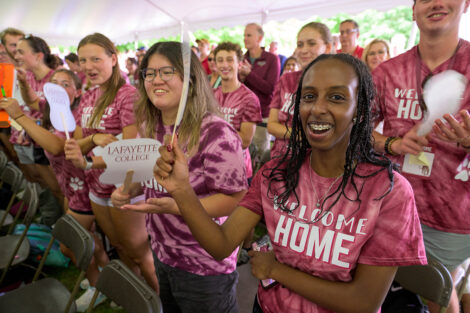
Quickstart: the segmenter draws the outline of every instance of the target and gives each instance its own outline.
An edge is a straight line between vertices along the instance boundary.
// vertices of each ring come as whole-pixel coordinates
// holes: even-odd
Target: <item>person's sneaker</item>
[[[113,301],[111,301],[110,304],[110,308],[114,310],[122,310],[123,308],[123,307],[118,305],[118,304]]]
[[[89,288],[90,286],[89,280],[87,278],[83,279],[80,283],[80,288],[83,290],[85,290]]]
[[[93,297],[93,295],[96,289],[96,288],[91,286],[74,302],[76,302],[77,312],[86,312]],[[93,307],[95,307],[100,304],[106,300],[106,296],[101,293],[100,292],[95,302]]]

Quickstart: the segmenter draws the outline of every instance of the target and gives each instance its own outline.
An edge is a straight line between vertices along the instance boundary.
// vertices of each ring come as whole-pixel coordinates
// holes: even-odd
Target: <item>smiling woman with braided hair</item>
[[[256,175],[248,192],[238,207],[223,225],[217,225],[205,214],[188,181],[186,158],[176,141],[171,151],[160,149],[161,156],[155,174],[156,179],[175,199],[182,215],[195,237],[210,254],[219,260],[230,254],[240,243],[249,230],[264,217],[273,247],[271,252],[250,252],[253,275],[262,280],[270,278],[280,283],[268,289],[259,288],[253,312],[377,312],[395,275],[397,266],[426,263],[424,248],[412,190],[408,182],[394,170],[391,161],[372,151],[370,105],[374,95],[371,75],[363,63],[350,55],[321,55],[306,68],[300,80],[294,104],[293,131],[287,152],[282,158],[270,161]]]

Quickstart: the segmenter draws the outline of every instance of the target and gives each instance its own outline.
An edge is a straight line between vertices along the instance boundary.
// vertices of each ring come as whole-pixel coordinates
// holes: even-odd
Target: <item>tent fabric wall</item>
[[[253,0],[91,0],[19,0],[11,1],[1,0],[0,21],[0,29],[14,27],[42,37],[51,45],[76,45],[81,38],[93,32],[101,32],[118,44],[179,34],[182,20],[192,31],[227,26],[241,25],[251,22],[263,23],[273,20],[281,21],[291,18],[305,19],[315,15],[327,17],[343,12],[353,14],[369,9],[386,10],[401,5],[412,5],[412,0]]]

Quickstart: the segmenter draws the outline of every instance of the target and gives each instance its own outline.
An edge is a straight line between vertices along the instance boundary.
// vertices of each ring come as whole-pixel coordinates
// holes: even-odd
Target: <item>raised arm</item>
[[[17,68],[17,76],[20,88],[21,95],[25,103],[31,108],[37,111],[40,111],[39,104],[39,98],[36,93],[31,87],[27,81],[26,76],[26,70]]]
[[[174,147],[171,153],[161,148],[161,156],[157,164],[155,175],[158,183],[162,185],[172,196],[176,202],[181,214],[194,236],[207,252],[217,259],[223,259],[232,253],[261,218],[260,216],[243,207],[236,208],[223,225],[219,225],[214,222],[206,210],[189,183],[189,177],[187,161],[182,150],[177,145],[177,140],[175,140]]]
[[[13,119],[24,128],[24,129],[32,139],[44,149],[48,152],[54,155],[58,155],[63,153],[64,143],[64,139],[60,138],[44,128],[36,124],[36,122],[24,114],[21,109],[16,99],[12,98],[3,98],[0,102],[0,108],[5,110],[9,115]]]

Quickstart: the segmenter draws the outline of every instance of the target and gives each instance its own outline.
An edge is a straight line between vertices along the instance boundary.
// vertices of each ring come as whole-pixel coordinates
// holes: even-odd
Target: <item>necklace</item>
[[[314,194],[317,199],[316,206],[316,208],[320,208],[321,205],[324,200],[324,199],[335,184],[343,175],[344,174],[342,174],[336,178],[323,195],[322,197],[319,197],[314,186],[311,172],[314,169],[310,169],[309,174],[310,179],[313,189]],[[309,159],[311,164],[312,153],[311,152]]]

